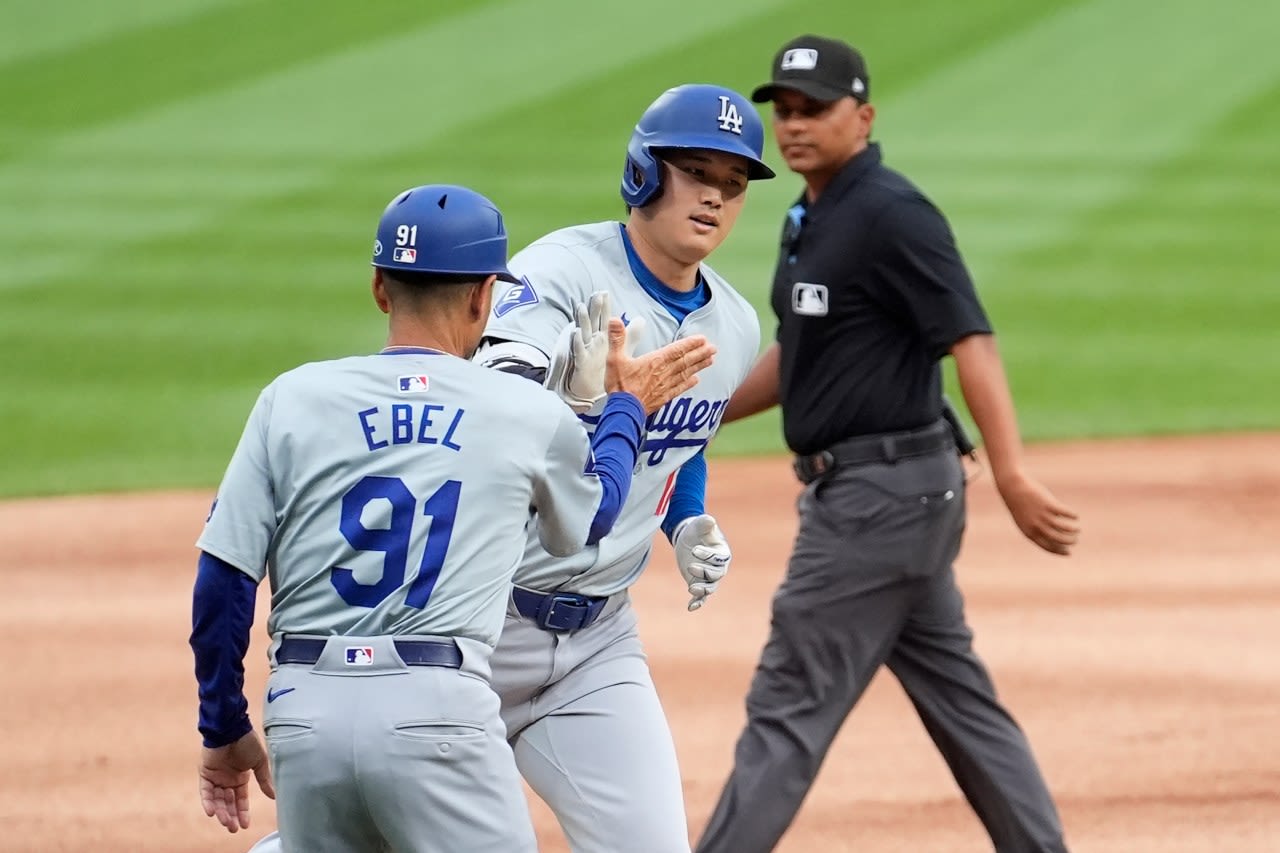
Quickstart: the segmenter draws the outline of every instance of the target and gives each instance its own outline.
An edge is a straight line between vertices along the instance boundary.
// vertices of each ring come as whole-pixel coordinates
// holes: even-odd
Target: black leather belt
[[[447,641],[396,639],[394,643],[395,649],[405,664],[412,666],[437,666],[451,668],[460,668],[463,654],[455,643]],[[316,664],[328,641],[324,639],[313,638],[285,637],[281,642],[275,653],[276,664]],[[352,638],[351,646],[355,649],[360,649],[358,638]]]
[[[807,484],[838,468],[877,463],[892,464],[903,458],[928,455],[954,446],[951,429],[945,420],[940,420],[929,426],[915,430],[853,437],[837,443],[827,449],[814,454],[796,456],[793,460],[793,468],[800,482]]]
[[[565,632],[582,629],[594,623],[599,618],[608,602],[610,597],[594,597],[562,592],[543,593],[514,586],[512,596],[517,611],[522,615],[535,621],[541,629],[557,632]]]

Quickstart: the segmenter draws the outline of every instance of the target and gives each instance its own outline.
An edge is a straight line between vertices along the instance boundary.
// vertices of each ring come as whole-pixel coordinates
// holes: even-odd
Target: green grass
[[[918,181],[948,213],[998,331],[1029,438],[1271,428],[1279,426],[1280,252],[1272,235],[1280,218],[1280,55],[1267,40],[1280,24],[1280,8],[1233,0],[1209,7],[1183,0],[1153,8],[1141,0],[871,4],[742,0],[732,6],[656,0],[624,30],[588,0],[302,3],[291,0],[119,0],[108,15],[88,0],[51,5],[15,0],[0,31],[0,378],[0,496],[216,483],[258,389],[277,373],[304,361],[375,349],[385,329],[367,294],[368,251],[377,214],[397,189],[434,180],[471,184],[503,205],[516,247],[564,224],[621,216],[617,184],[626,139],[639,112],[663,89],[685,81],[714,81],[745,90],[764,79],[773,51],[793,33],[819,31],[848,37],[868,54],[886,159]],[[766,300],[780,218],[799,183],[787,175],[754,188],[737,230],[712,260],[759,308],[767,340],[774,324]],[[716,454],[779,450],[778,418],[768,414],[724,430]]]

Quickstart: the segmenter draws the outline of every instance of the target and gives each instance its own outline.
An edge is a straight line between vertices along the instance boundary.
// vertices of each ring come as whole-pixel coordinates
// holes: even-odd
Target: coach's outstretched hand
[[[650,353],[636,357],[630,356],[635,344],[628,345],[628,332],[635,336],[637,321],[633,321],[629,330],[618,317],[610,318],[608,327],[609,349],[606,364],[605,388],[608,392],[625,391],[635,395],[650,414],[698,383],[696,374],[712,364],[716,350],[703,336],[698,335],[678,340]]]
[[[251,731],[233,743],[219,748],[203,747],[199,774],[200,797],[206,816],[215,817],[231,834],[250,826],[248,789],[250,773],[256,776],[259,787],[267,797],[274,799],[275,795],[267,754],[256,733]]]

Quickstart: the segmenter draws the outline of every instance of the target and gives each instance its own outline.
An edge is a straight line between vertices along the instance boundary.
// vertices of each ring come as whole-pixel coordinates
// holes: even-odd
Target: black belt
[[[460,668],[463,654],[454,642],[445,641],[396,639],[394,643],[395,649],[405,664],[412,666],[437,666],[451,668]],[[276,664],[316,664],[328,641],[324,639],[313,638],[285,637],[281,642],[275,653]],[[353,648],[360,640],[353,638]]]
[[[837,468],[876,463],[892,464],[903,458],[928,455],[954,446],[951,429],[944,419],[917,430],[852,437],[837,443],[825,450],[810,455],[797,455],[792,461],[797,478],[803,483],[808,484]]]
[[[562,592],[542,593],[514,586],[512,596],[516,609],[521,615],[534,620],[540,628],[555,632],[569,632],[587,627],[599,619],[610,597],[594,597]]]

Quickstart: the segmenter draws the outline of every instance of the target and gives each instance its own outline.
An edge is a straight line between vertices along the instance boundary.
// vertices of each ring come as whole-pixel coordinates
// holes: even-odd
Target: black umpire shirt
[[[772,292],[772,307],[779,320],[780,389],[785,439],[793,452],[810,455],[849,437],[917,428],[938,420],[942,411],[940,359],[964,336],[992,331],[946,221],[940,211],[905,177],[881,164],[880,145],[873,143],[851,159],[811,205],[804,197],[788,212]]]

